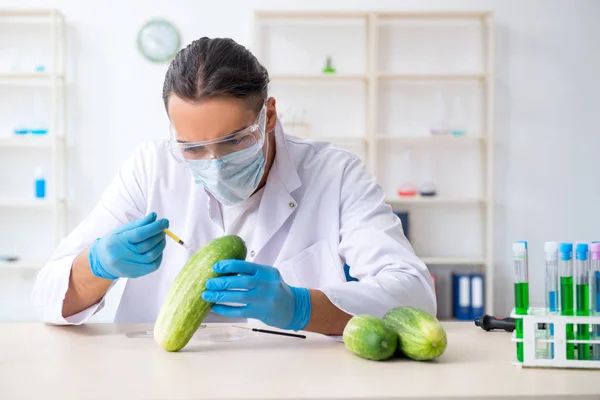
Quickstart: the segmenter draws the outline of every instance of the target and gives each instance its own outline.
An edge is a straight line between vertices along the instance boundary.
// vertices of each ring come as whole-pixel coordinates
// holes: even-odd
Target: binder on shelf
[[[472,274],[470,277],[470,284],[471,302],[470,319],[474,319],[480,317],[484,314],[484,279],[483,274]]]
[[[409,215],[408,211],[397,210],[393,210],[393,212],[401,221],[402,226],[405,237],[409,240],[410,240],[409,227]]]
[[[453,289],[453,317],[459,320],[469,320],[471,317],[471,276],[467,274],[452,273]]]

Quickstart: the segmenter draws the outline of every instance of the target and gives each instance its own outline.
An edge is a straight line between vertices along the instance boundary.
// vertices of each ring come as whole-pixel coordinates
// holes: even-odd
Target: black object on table
[[[290,337],[298,338],[302,339],[306,339],[306,336],[301,334],[297,334],[285,332],[255,328],[248,328],[237,326],[233,326],[237,328],[250,330],[254,332],[262,333],[271,334]]]
[[[508,318],[497,318],[493,316],[487,315],[483,315],[485,316],[475,318],[474,322],[476,326],[480,327],[484,330],[488,331],[496,329],[504,330],[508,332],[513,332],[515,328],[516,323],[514,318],[506,317]]]

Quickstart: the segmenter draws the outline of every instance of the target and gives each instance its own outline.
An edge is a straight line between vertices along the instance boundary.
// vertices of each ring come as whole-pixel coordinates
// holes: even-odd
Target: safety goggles
[[[227,156],[236,153],[245,158],[250,159],[254,157],[262,148],[265,140],[266,118],[266,105],[264,105],[253,124],[239,131],[217,139],[195,142],[178,142],[177,135],[172,123],[170,126],[170,131],[169,148],[173,156],[177,161],[182,162],[196,160],[206,160],[208,161],[218,159],[227,163]],[[236,160],[243,161],[237,157]]]

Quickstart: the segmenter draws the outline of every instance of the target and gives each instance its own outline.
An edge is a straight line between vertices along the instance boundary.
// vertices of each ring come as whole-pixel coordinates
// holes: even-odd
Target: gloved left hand
[[[242,318],[250,318],[257,319],[268,325],[282,329],[295,330],[301,330],[305,328],[309,321],[311,313],[311,304],[309,291],[305,288],[291,287],[284,282],[278,270],[273,267],[237,260],[227,260],[218,262],[213,265],[213,270],[220,274],[236,274],[229,276],[222,276],[208,280],[202,297],[205,301],[217,303],[240,303],[245,305],[239,306],[233,306],[221,304],[215,304],[211,311],[224,316]]]

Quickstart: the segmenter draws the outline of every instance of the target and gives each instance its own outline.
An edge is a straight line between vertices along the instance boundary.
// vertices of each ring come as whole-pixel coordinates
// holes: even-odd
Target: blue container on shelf
[[[43,172],[41,168],[38,168],[35,173],[35,178],[34,182],[35,190],[35,197],[39,199],[44,199],[46,196],[46,181]]]
[[[31,134],[36,135],[44,135],[48,133],[48,130],[44,128],[36,128],[31,130]]]

